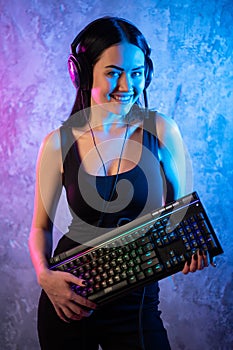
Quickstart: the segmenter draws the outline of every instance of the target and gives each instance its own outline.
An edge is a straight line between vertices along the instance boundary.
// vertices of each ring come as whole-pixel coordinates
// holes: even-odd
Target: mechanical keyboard
[[[200,249],[209,256],[210,261],[215,256],[222,254],[223,250],[197,193],[194,192],[169,204],[113,230],[85,244],[67,251],[50,259],[50,269],[69,272],[87,281],[87,286],[81,287],[73,284],[72,288],[76,293],[93,301],[99,305],[103,305],[135,289],[165,278],[182,270],[186,261]]]

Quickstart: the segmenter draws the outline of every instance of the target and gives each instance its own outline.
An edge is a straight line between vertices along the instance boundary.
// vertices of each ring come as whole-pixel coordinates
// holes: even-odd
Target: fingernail
[[[196,252],[194,255],[194,260],[197,261],[198,257]]]
[[[83,280],[82,283],[83,286],[87,286],[88,284],[89,283],[85,280]]]
[[[203,256],[203,253],[201,249],[199,251],[199,255],[202,256]]]

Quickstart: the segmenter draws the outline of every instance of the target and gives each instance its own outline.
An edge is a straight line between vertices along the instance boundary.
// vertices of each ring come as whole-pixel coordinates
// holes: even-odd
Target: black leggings
[[[80,321],[73,321],[67,324],[58,317],[51,303],[46,294],[42,291],[39,304],[38,313],[38,331],[41,350],[97,350],[100,344],[103,350],[170,350],[167,334],[160,317],[160,311],[158,311],[158,285],[156,283],[145,288],[145,292],[142,312],[139,311],[142,299],[143,289],[141,289],[93,312],[91,316]]]

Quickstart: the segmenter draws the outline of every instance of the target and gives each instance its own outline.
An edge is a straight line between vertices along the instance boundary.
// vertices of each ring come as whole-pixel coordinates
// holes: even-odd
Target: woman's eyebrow
[[[105,68],[112,68],[122,71],[123,71],[125,70],[121,67],[119,67],[115,65],[107,65],[109,66],[105,66]],[[145,65],[140,65],[142,66],[139,66],[135,68],[132,69],[132,71],[138,70],[146,67],[143,66]]]

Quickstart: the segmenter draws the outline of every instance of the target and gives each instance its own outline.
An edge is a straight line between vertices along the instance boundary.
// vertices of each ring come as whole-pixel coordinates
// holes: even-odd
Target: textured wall
[[[1,165],[0,172],[1,199],[0,222],[0,270],[1,274],[0,291],[0,312],[1,316],[0,333],[0,348],[4,350],[39,350],[36,334],[36,308],[39,291],[28,254],[27,241],[32,214],[35,162],[40,142],[49,131],[60,125],[60,121],[66,118],[71,108],[75,93],[67,73],[66,62],[70,44],[77,32],[89,21],[103,15],[118,15],[129,19],[139,26],[149,40],[155,65],[155,75],[150,90],[150,106],[176,119],[179,125],[192,159],[195,189],[200,193],[226,253],[219,257],[217,270],[212,268],[187,276],[180,274],[161,282],[161,305],[164,321],[167,327],[173,350],[229,350],[233,348],[233,301],[232,216],[233,184],[232,163],[233,129],[232,108],[233,102],[232,93],[233,71],[232,53],[233,43],[233,4],[231,0],[172,0],[116,1],[102,0],[49,0],[18,0],[0,1],[1,35],[0,55],[1,113],[0,146]]]

